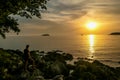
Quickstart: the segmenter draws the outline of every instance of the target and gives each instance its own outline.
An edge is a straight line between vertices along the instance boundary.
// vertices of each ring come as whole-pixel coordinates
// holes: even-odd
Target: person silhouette
[[[29,45],[26,45],[26,48],[24,50],[24,62],[25,60],[24,70],[27,71],[28,62],[31,61],[32,63],[33,68],[34,66],[34,61],[30,54],[29,47]]]

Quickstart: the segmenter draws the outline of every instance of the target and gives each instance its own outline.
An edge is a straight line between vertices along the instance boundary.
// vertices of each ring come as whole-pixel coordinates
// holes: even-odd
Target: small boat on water
[[[50,36],[50,34],[42,34],[42,36]]]

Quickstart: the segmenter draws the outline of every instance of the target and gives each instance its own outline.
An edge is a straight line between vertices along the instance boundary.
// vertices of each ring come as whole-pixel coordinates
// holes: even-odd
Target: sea
[[[112,67],[120,67],[120,36],[118,35],[87,35],[65,36],[40,36],[36,35],[38,36],[7,36],[6,40],[0,37],[0,48],[9,49],[14,49],[14,50],[18,49],[22,51],[23,51],[26,45],[29,44],[30,46],[30,50],[35,50],[44,51],[48,52],[47,51],[59,50],[68,53],[72,54],[74,57],[75,58],[84,58],[92,60],[98,60],[103,63]]]

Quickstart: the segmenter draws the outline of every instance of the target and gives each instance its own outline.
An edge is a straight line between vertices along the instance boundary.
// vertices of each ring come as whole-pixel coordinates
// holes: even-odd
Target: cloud
[[[95,0],[95,1],[91,6],[92,8],[97,10],[98,11],[102,13],[108,14],[108,12],[110,16],[110,14],[114,15],[118,15],[116,16],[120,15],[120,9],[119,11],[120,7],[120,0]]]
[[[32,20],[28,19],[28,20],[24,18],[16,17],[18,18],[20,23],[20,27],[22,30],[22,34],[37,34],[46,33],[61,34],[65,34],[74,33],[78,28],[72,26],[77,26],[71,22],[76,22],[85,21],[85,18],[82,17],[93,18],[97,18],[98,20],[110,22],[109,24],[116,24],[116,25],[120,23],[119,21],[120,11],[120,0],[50,0],[47,5],[48,8],[47,11],[42,13],[42,19],[40,19],[35,17],[34,16]],[[81,32],[83,30],[82,28]]]
[[[89,4],[90,0],[63,0],[65,1],[61,0],[51,0],[51,1],[48,7],[48,10],[52,10],[48,12],[51,12],[49,13],[48,13],[48,17],[50,13],[51,14],[55,15],[58,20],[60,16],[61,17],[64,17],[63,20],[64,21],[65,20],[65,16],[67,21],[71,20],[76,19],[87,14],[87,5]],[[50,16],[49,18],[53,18],[52,19],[54,18]]]

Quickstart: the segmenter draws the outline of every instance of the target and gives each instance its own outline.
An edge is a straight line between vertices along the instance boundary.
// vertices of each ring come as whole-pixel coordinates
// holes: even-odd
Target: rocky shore
[[[73,56],[71,54],[65,53],[61,51],[57,50],[58,51],[53,51],[47,52],[41,51],[35,50],[37,51],[31,51],[31,54],[33,58],[35,61],[35,69],[32,68],[31,62],[29,62],[28,69],[27,71],[24,71],[24,67],[23,52],[19,50],[8,50],[0,49],[0,80],[120,80],[120,67],[111,67],[104,64],[96,60],[95,60],[92,62],[85,61],[84,59],[80,58],[72,64],[68,63],[69,60],[69,62],[73,60]]]

